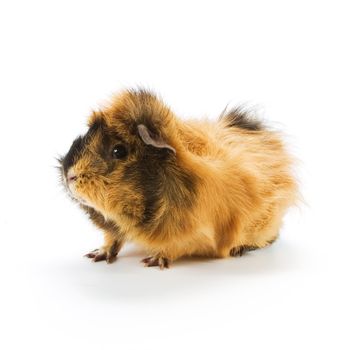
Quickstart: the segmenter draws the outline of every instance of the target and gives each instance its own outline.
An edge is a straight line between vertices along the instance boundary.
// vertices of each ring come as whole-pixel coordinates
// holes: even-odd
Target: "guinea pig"
[[[150,256],[142,260],[145,266],[157,266],[167,269],[172,261],[185,256],[198,256],[221,258],[241,256],[245,252],[270,245],[278,236],[282,218],[288,207],[294,204],[297,196],[297,187],[293,172],[293,158],[288,154],[278,132],[270,130],[262,123],[238,108],[223,113],[216,121],[180,120],[155,94],[142,90],[125,90],[116,96],[109,105],[91,115],[88,121],[89,128],[86,134],[77,138],[66,155],[59,160],[63,183],[69,194],[104,233],[104,245],[86,255],[94,261],[114,262],[124,242],[132,241],[142,244]]]

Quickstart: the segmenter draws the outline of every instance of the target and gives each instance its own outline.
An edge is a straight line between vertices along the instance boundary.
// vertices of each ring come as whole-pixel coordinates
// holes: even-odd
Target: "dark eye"
[[[123,158],[127,155],[127,151],[126,147],[120,144],[117,144],[113,149],[113,157],[117,159],[119,159]]]

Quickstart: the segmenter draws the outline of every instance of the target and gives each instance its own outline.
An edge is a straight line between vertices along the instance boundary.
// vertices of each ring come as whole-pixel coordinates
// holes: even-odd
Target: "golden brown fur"
[[[62,170],[66,179],[69,168],[75,176],[74,184],[67,185],[75,198],[79,200],[94,222],[105,232],[105,246],[87,255],[96,260],[113,261],[124,241],[133,241],[142,244],[152,256],[144,261],[147,266],[167,267],[169,262],[184,256],[195,255],[213,257],[226,257],[240,254],[244,251],[266,246],[276,239],[285,210],[295,202],[297,188],[291,170],[292,160],[286,151],[278,133],[264,129],[260,124],[250,128],[240,122],[246,117],[234,111],[216,121],[182,121],[154,95],[142,90],[138,91],[126,91],[116,97],[108,107],[92,115],[89,120],[90,131],[62,161]],[[122,160],[109,159],[114,143],[122,142],[127,147],[128,155]],[[146,144],[137,125],[145,125],[154,144]]]

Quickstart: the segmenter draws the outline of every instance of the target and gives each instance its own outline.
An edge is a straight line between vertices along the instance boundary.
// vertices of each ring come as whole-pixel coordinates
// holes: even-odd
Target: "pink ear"
[[[176,150],[171,146],[166,143],[161,137],[157,137],[157,138],[151,136],[150,132],[146,126],[142,124],[140,124],[136,127],[138,128],[138,132],[141,138],[146,145],[151,145],[157,148],[166,148],[170,150],[176,154]]]

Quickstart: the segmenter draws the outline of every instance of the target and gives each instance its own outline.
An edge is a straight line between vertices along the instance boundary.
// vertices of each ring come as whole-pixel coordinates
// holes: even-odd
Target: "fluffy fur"
[[[103,260],[113,262],[124,242],[133,241],[142,244],[151,255],[142,261],[148,266],[168,267],[169,262],[184,256],[196,255],[219,258],[240,255],[246,251],[267,246],[276,239],[285,210],[295,202],[297,189],[291,170],[292,160],[285,148],[278,133],[266,129],[260,122],[250,118],[238,109],[223,114],[218,121],[182,121],[155,95],[143,90],[127,90],[115,97],[109,106],[93,114],[89,120],[89,132],[75,140],[67,155],[62,159],[62,172],[65,184],[71,195],[90,216],[93,222],[104,231],[105,246],[86,255],[96,261]],[[128,154],[119,160],[113,156],[114,146],[122,144]]]

